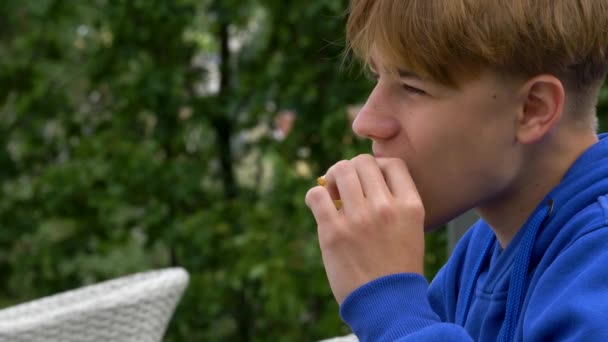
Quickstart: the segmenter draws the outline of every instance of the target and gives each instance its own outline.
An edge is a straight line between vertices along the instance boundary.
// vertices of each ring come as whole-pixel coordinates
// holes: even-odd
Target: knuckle
[[[348,218],[349,226],[355,228],[365,228],[371,226],[373,223],[373,221],[370,214],[366,211],[359,210],[354,212],[350,214]]]
[[[424,221],[425,214],[425,210],[423,205],[421,201],[415,201],[409,200],[411,201],[403,201],[401,206],[403,211],[407,216],[408,217],[417,221]]]
[[[337,247],[342,244],[346,240],[348,235],[347,231],[338,227],[333,227],[330,229],[325,229],[319,236],[319,241],[320,245],[323,250],[333,249]]]
[[[317,186],[308,190],[305,196],[305,202],[309,205],[319,200],[321,195],[322,195],[321,191],[323,191],[323,187]]]
[[[371,162],[375,162],[375,158],[370,154],[362,154],[353,158],[352,161],[358,164],[362,164]]]
[[[378,200],[374,205],[374,209],[378,216],[383,222],[392,221],[397,218],[398,211],[398,207],[395,206],[390,202],[386,200]]]
[[[398,158],[391,158],[387,160],[386,161],[386,162],[389,167],[393,167],[400,168],[405,167],[405,163],[402,159]]]
[[[339,173],[343,173],[345,172],[352,167],[351,164],[352,163],[348,160],[342,160],[338,162],[332,167],[332,171]]]

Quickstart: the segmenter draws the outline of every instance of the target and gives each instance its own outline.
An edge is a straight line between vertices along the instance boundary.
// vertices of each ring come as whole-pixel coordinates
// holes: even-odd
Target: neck
[[[505,191],[495,198],[487,201],[477,207],[477,212],[493,230],[501,247],[504,249],[518,232],[528,218],[546,195],[559,184],[570,167],[585,150],[598,141],[597,136],[592,132],[581,133],[577,134],[565,131],[530,148],[530,153],[525,157],[526,167],[515,179]]]

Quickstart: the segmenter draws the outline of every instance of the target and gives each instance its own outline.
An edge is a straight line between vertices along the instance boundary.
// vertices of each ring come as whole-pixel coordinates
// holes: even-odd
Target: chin
[[[437,223],[433,224],[426,224],[425,222],[424,228],[424,232],[432,232],[442,228],[450,221],[446,221],[446,222]]]
[[[456,218],[466,211],[466,210],[450,214],[438,215],[432,213],[427,213],[426,217],[425,215],[424,230],[426,232],[431,232],[444,227],[447,223]]]

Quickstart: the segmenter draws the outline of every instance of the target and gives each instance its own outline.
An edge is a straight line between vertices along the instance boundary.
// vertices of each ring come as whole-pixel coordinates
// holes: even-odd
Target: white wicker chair
[[[153,341],[161,341],[173,312],[187,285],[189,278],[188,274],[183,268],[170,268],[131,275],[76,289],[0,310],[0,342],[48,342],[115,341],[119,342],[134,341],[142,342]]]
[[[351,335],[340,336],[322,340],[317,342],[360,342],[354,334],[349,334]]]

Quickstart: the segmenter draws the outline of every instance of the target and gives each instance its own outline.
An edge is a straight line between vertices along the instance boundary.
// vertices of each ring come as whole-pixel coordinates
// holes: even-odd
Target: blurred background
[[[192,279],[168,329],[166,341],[305,341],[347,334],[325,278],[318,247],[315,223],[304,203],[304,194],[334,162],[370,151],[370,143],[353,136],[349,125],[373,84],[343,60],[346,0],[287,1],[283,0],[96,0],[88,1],[12,0],[0,2],[0,258],[0,308],[69,289],[144,270],[173,266],[186,267]],[[430,280],[447,257],[447,233],[442,229],[427,236],[426,275]],[[607,117],[608,89],[603,90],[600,105],[601,118]]]

